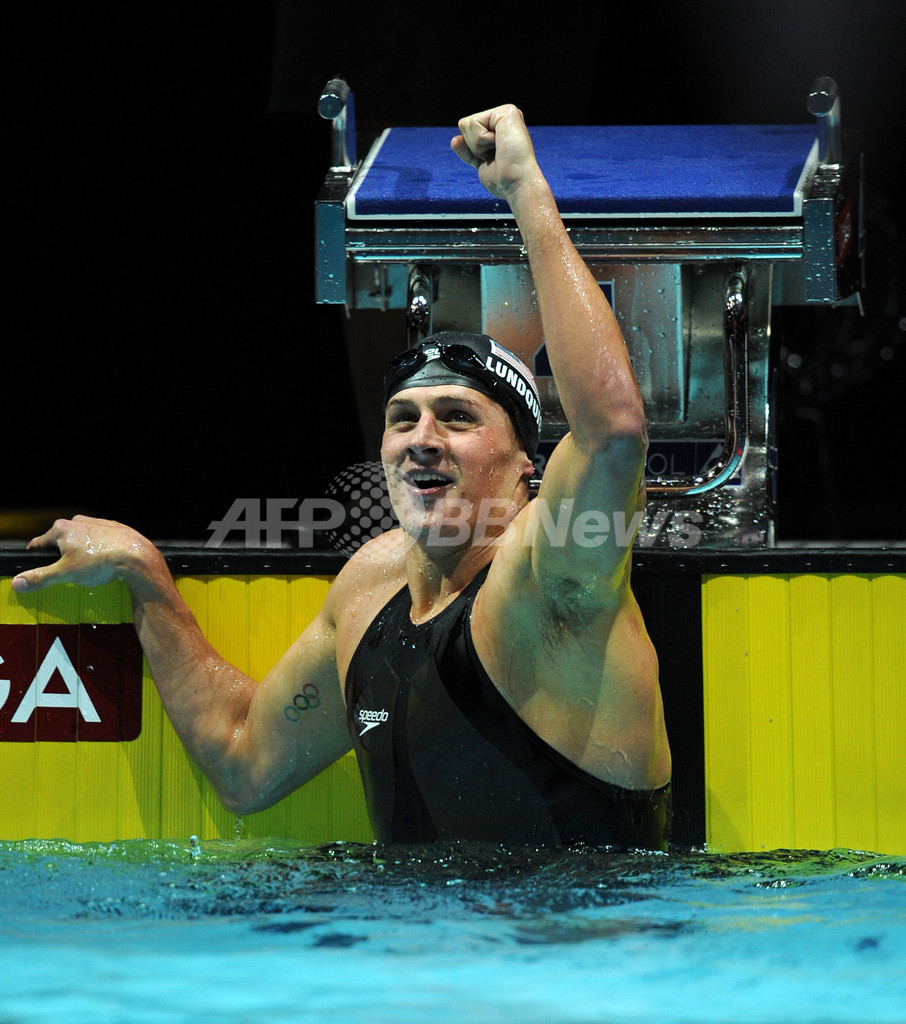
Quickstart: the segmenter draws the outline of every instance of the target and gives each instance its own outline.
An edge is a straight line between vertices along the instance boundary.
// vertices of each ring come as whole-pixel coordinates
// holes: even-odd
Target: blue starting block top
[[[803,193],[817,163],[816,128],[805,125],[723,125],[655,126],[556,126],[531,128],[536,154],[564,218],[799,217]],[[449,128],[388,128],[372,148],[347,197],[347,217],[352,220],[383,219],[417,220],[495,218],[509,216],[507,204],[489,195],[478,182],[476,174],[450,150],[450,141],[455,132]]]

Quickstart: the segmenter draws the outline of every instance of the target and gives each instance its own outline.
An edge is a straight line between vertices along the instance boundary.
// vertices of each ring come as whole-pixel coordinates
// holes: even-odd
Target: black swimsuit
[[[541,740],[518,716],[485,673],[472,644],[469,614],[486,569],[441,613],[421,625],[411,623],[409,590],[405,586],[389,601],[368,628],[351,661],[347,677],[347,720],[361,771],[370,818],[379,842],[421,843],[438,840],[471,839],[530,845],[593,845],[665,849],[670,811],[670,785],[651,791],[628,790],[593,778]]]

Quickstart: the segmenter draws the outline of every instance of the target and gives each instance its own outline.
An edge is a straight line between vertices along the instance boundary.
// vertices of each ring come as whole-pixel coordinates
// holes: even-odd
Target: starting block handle
[[[356,146],[354,100],[353,92],[347,82],[340,77],[330,79],[322,90],[318,103],[318,111],[321,117],[332,121],[332,169],[352,169],[356,163]]]
[[[716,489],[728,482],[740,469],[747,451],[749,431],[748,386],[748,282],[744,268],[738,267],[730,272],[725,283],[723,317],[724,330],[725,426],[725,439],[720,457],[701,475],[660,481],[646,486],[647,493],[661,497],[677,497],[700,494]]]
[[[819,161],[822,166],[839,165],[842,161],[842,130],[839,93],[836,81],[829,77],[824,76],[815,79],[807,101],[807,111],[817,118],[819,153]]]

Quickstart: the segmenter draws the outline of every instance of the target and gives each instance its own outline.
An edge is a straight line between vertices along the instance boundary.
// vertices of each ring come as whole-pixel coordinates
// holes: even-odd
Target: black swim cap
[[[516,355],[486,335],[457,331],[444,331],[430,336],[414,347],[401,352],[391,360],[384,381],[384,406],[395,393],[406,388],[457,384],[477,390],[496,400],[508,414],[529,458],[535,460],[541,428],[541,406],[535,382],[530,370]]]

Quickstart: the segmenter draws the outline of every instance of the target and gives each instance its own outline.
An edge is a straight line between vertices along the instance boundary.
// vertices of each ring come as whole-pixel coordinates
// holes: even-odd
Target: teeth
[[[409,475],[412,482],[421,487],[443,486],[447,483],[446,479],[435,474],[421,473],[413,473]]]

